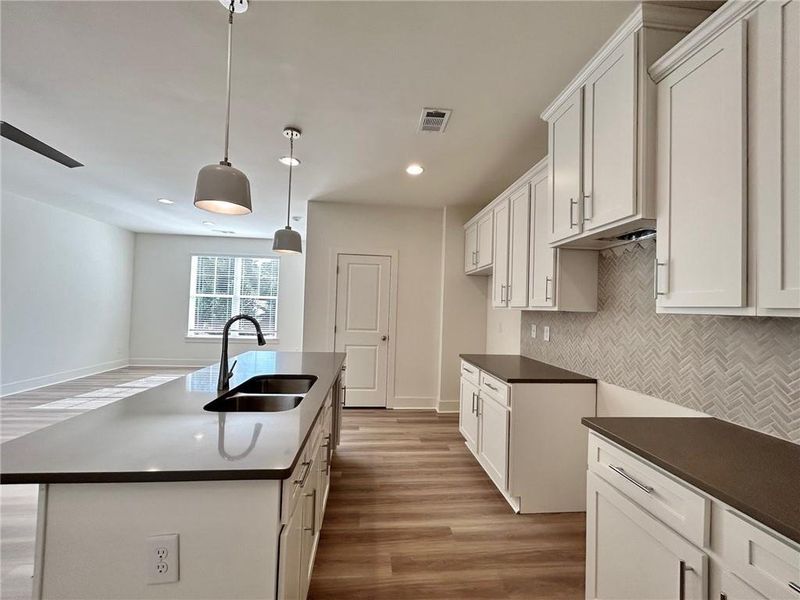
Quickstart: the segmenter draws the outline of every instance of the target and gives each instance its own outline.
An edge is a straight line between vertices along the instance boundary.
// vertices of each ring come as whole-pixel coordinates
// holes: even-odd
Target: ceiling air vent
[[[428,108],[424,108],[420,118],[418,132],[440,133],[444,132],[452,112],[452,109]]]

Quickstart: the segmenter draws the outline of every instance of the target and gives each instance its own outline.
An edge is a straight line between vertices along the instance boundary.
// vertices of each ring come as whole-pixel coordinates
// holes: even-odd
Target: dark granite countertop
[[[510,384],[519,383],[596,383],[595,379],[564,369],[519,355],[483,354],[460,354],[460,358],[467,362],[476,366],[503,381]]]
[[[0,483],[64,483],[268,479],[284,479],[290,475],[327,395],[340,373],[346,355],[331,353],[252,351],[232,357],[238,361],[230,385],[230,389],[259,374],[305,374],[317,376],[317,380],[297,408],[283,412],[220,413],[204,411],[203,406],[218,396],[216,389],[218,366],[214,365],[169,382],[7,442],[0,446]]]
[[[581,419],[584,425],[625,448],[792,540],[800,544],[800,445],[795,444],[715,418],[693,417],[593,417]]]

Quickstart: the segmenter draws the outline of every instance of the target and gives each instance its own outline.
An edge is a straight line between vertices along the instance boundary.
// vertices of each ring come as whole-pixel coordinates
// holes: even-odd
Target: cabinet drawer
[[[291,476],[282,482],[281,522],[285,524],[289,519],[300,497],[303,486],[313,474],[315,456],[322,439],[322,421],[318,420],[309,436]],[[322,409],[323,414],[325,409]]]
[[[796,600],[800,599],[800,549],[791,546],[781,539],[749,523],[731,511],[725,511],[722,518],[723,540],[721,547],[721,555],[731,571],[760,593],[769,598],[777,600],[787,599]]]
[[[480,389],[494,398],[508,407],[508,397],[509,397],[507,384],[481,370],[480,375]]]
[[[475,385],[479,385],[480,378],[479,376],[480,370],[475,366],[462,360],[461,363],[461,376],[467,380],[475,384]]]
[[[610,443],[591,432],[589,438],[589,469],[597,474],[656,517],[697,546],[704,547],[708,539],[710,501],[688,487],[661,473],[651,464]]]
[[[720,596],[721,600],[767,600],[766,597],[760,594],[755,590],[740,579],[731,573],[724,571],[721,575],[721,579]]]

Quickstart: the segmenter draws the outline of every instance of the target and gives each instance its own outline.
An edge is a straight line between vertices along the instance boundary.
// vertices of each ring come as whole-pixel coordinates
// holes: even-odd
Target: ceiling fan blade
[[[48,145],[36,138],[15,127],[4,121],[0,121],[0,136],[17,143],[39,154],[70,168],[80,167],[84,166],[82,163]]]

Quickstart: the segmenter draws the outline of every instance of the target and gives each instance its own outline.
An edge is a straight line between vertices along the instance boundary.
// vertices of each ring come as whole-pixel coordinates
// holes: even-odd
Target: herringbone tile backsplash
[[[623,251],[601,253],[599,268],[598,312],[593,314],[558,312],[522,312],[521,354],[564,367],[622,387],[650,395],[795,442],[800,444],[800,319],[656,314],[653,291],[652,266],[656,251],[652,240]],[[530,324],[535,322],[539,327],[551,325],[551,342],[530,338]]]

